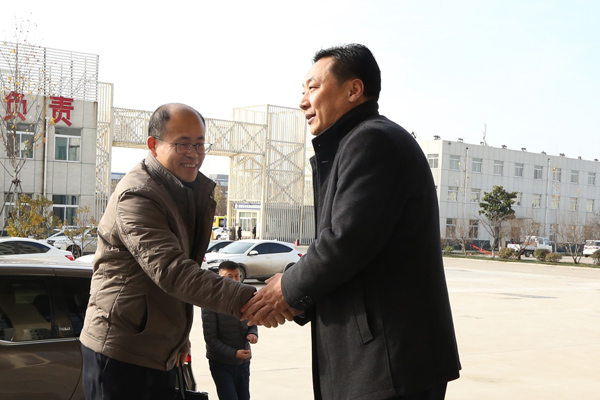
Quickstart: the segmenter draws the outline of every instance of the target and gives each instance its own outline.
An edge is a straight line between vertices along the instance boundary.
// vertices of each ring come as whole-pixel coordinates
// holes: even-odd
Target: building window
[[[470,220],[469,223],[469,238],[476,239],[478,238],[479,228],[479,220]]]
[[[595,185],[596,177],[596,173],[594,173],[590,172],[589,174],[588,172],[588,185]]]
[[[435,169],[433,168],[438,168],[439,156],[439,154],[428,154],[427,156],[430,168]]]
[[[593,212],[594,210],[594,199],[588,199],[586,205],[586,211],[589,212]]]
[[[571,183],[579,183],[579,171],[573,170],[571,170]]]
[[[515,177],[523,177],[524,165],[523,163],[516,163],[515,166]]]
[[[446,238],[453,238],[455,237],[456,229],[456,220],[453,218],[447,218],[446,221]]]
[[[543,179],[542,174],[543,176],[543,167],[541,166],[534,166],[534,179],[539,179],[539,180]]]
[[[569,206],[569,210],[577,211],[578,209],[578,198],[574,197],[571,197],[570,199]]]
[[[551,205],[549,206],[553,209],[558,209],[560,204],[560,196],[553,196],[551,200]]]
[[[8,150],[8,157],[25,158],[32,159],[34,156],[34,142],[35,124],[17,124],[16,131],[13,130],[13,124],[9,123],[6,128],[6,135]]]
[[[448,201],[457,201],[458,195],[458,187],[448,187]]]
[[[471,189],[470,196],[470,202],[473,203],[479,203],[480,201],[480,189]]]
[[[553,181],[557,182],[561,182],[561,169],[559,168],[553,168]]]
[[[541,199],[542,195],[540,194],[534,194],[532,200],[532,207],[535,208],[540,208],[541,206]]]
[[[494,160],[494,175],[498,175],[502,176],[503,174],[503,161]]]
[[[517,192],[516,194],[516,198],[514,200],[514,205],[517,206],[521,206],[522,200],[522,194],[521,192]]]
[[[459,170],[460,162],[460,156],[452,155],[450,155],[450,164],[449,169],[452,170],[458,171]]]
[[[70,161],[80,161],[81,143],[81,129],[59,127],[55,127],[55,160]]]
[[[480,158],[474,158],[472,162],[472,172],[477,173],[481,173],[482,171],[482,159]]]
[[[74,225],[74,219],[78,206],[78,196],[68,195],[53,195],[52,198],[53,204],[53,211],[54,215],[58,217],[64,223],[68,225]]]

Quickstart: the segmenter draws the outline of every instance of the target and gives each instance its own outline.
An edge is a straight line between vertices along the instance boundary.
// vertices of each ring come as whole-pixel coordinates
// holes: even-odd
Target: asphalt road
[[[451,258],[445,258],[446,272],[463,370],[461,378],[449,384],[446,400],[477,399],[495,400],[570,399],[600,399],[600,381],[598,374],[600,355],[600,269]],[[259,342],[253,346],[253,357],[251,367],[251,394],[254,399],[312,399],[312,393],[309,327],[301,327],[289,322],[276,329],[259,328]],[[199,388],[208,392],[211,399],[218,399],[205,357],[200,314],[198,309],[192,334],[193,366]]]

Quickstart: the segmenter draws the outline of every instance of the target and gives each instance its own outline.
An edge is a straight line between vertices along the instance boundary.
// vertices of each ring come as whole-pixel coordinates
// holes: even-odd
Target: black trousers
[[[147,400],[169,400],[174,399],[176,394],[175,390],[176,368],[169,371],[163,371],[131,364],[113,359],[98,353],[82,345],[83,371],[83,387],[86,400],[130,400],[134,399]]]
[[[444,400],[447,387],[447,383],[442,384],[421,392],[413,393],[408,395],[387,399],[390,400]]]

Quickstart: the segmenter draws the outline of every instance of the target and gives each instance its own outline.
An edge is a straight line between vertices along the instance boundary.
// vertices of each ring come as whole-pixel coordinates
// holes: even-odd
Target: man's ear
[[[148,148],[155,157],[157,156],[156,150],[156,146],[158,141],[154,136],[148,136],[147,140],[147,144]]]
[[[348,99],[350,103],[353,103],[363,98],[364,92],[364,83],[359,79],[356,78],[349,81],[349,95]]]

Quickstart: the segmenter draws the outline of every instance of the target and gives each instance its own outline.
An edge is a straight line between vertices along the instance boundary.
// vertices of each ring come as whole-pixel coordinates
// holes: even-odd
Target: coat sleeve
[[[119,200],[117,207],[117,223],[121,240],[147,275],[166,293],[184,302],[241,318],[241,307],[250,299],[256,288],[217,275],[210,271],[201,269],[199,264],[186,255],[180,245],[179,240],[170,227],[164,206],[138,192],[125,192]]]
[[[235,359],[237,351],[238,350],[226,344],[219,338],[218,317],[216,313],[202,308],[203,333],[206,344],[213,354]]]
[[[346,142],[338,151],[328,184],[330,190],[335,187],[335,194],[327,196],[331,203],[322,205],[328,215],[327,220],[320,221],[316,239],[302,258],[284,273],[282,280],[282,290],[286,302],[295,308],[303,310],[316,302],[322,297],[349,281],[364,269],[383,248],[385,241],[368,239],[373,230],[373,211],[385,212],[385,217],[377,220],[377,235],[381,237],[389,237],[397,225],[411,188],[406,181],[406,175],[411,174],[413,168],[397,142],[386,130],[371,127],[362,129],[351,135]],[[358,253],[357,249],[369,249]]]
[[[258,338],[258,329],[257,325],[252,325],[248,327],[248,330],[246,336],[250,334],[253,334],[257,336]]]

